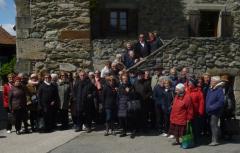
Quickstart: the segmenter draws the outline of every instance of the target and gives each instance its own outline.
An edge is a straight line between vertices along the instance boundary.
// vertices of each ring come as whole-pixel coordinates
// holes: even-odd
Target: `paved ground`
[[[124,138],[120,138],[117,136],[109,136],[107,137],[103,136],[104,131],[100,131],[89,133],[82,132],[80,133],[76,133],[72,130],[68,130],[64,131],[57,131],[52,133],[46,134],[37,134],[39,133],[27,134],[18,136],[14,133],[6,134],[6,131],[0,131],[0,153],[65,153],[240,153],[240,136],[235,138],[230,142],[225,142],[221,145],[216,147],[211,147],[207,146],[208,141],[205,141],[205,145],[191,149],[186,150],[182,149],[178,146],[172,146],[173,139],[170,139],[151,133],[148,135],[137,136],[135,139],[132,139],[128,136]]]
[[[240,137],[236,138],[230,143],[225,143],[219,146],[214,147],[210,147],[205,145],[191,149],[186,150],[182,149],[178,146],[173,146],[170,144],[174,141],[165,137],[153,135],[147,136],[140,136],[133,139],[128,138],[130,137],[120,138],[117,136],[111,136],[107,137],[103,136],[103,132],[95,132],[88,134],[84,133],[74,139],[63,145],[51,151],[51,153],[240,153]]]
[[[10,134],[7,134],[5,130],[1,130],[3,131],[0,131],[0,153],[45,153],[65,143],[79,135],[81,133],[76,133],[72,130],[61,131],[57,131],[52,133],[46,134],[33,133],[29,134],[17,135],[14,132]]]

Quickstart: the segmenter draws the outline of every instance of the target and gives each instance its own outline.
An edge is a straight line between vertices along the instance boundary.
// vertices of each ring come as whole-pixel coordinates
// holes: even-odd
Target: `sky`
[[[0,26],[1,26],[12,35],[16,35],[16,33],[13,29],[13,27],[15,24],[16,11],[16,7],[14,1],[15,0],[0,0]]]

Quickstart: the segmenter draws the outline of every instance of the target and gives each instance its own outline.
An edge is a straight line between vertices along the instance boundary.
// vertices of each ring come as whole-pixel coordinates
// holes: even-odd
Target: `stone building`
[[[137,67],[139,69],[150,68],[155,65],[160,65],[167,69],[174,66],[180,69],[181,67],[186,66],[190,67],[191,72],[198,73],[208,71],[213,74],[230,73],[235,79],[235,92],[239,104],[240,98],[240,17],[240,4],[239,0],[28,0],[15,0],[17,12],[16,23],[17,41],[17,57],[18,61],[17,68],[18,71],[29,72],[33,70],[47,69],[56,71],[63,70],[74,71],[78,67],[92,69],[100,69],[106,60],[112,60],[116,54],[124,52],[124,42],[136,40],[138,33],[145,33],[149,31],[157,31],[163,39],[170,40],[165,45]]]

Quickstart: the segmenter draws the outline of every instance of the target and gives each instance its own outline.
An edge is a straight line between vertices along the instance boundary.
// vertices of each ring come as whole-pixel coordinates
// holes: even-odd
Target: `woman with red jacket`
[[[201,126],[204,124],[202,124],[204,112],[204,106],[205,108],[204,99],[203,93],[201,89],[201,88],[198,87],[198,80],[194,78],[190,78],[188,83],[188,87],[186,92],[189,96],[190,95],[192,103],[193,103],[193,118],[192,122],[194,138],[195,144],[199,144],[199,139],[201,135],[201,131],[203,127]]]
[[[4,108],[8,114],[9,117],[10,112],[11,114],[9,107],[9,103],[8,96],[11,89],[13,85],[13,80],[14,74],[10,73],[7,77],[8,77],[8,83],[4,84],[3,89],[3,102]],[[8,118],[6,127],[7,133],[11,133],[12,128],[12,124],[9,118],[8,116]]]
[[[183,136],[186,129],[187,122],[189,122],[193,117],[193,107],[190,96],[185,92],[185,88],[184,84],[181,83],[176,86],[176,95],[174,99],[171,113],[170,118],[171,125],[170,126],[169,134],[171,134],[175,136],[176,140],[177,141],[172,144],[174,145],[180,145],[180,143],[179,138]]]

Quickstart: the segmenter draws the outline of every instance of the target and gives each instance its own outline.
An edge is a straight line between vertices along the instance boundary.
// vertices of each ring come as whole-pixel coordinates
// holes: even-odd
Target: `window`
[[[233,26],[232,28],[233,20],[231,15],[232,14],[228,12],[212,11],[200,11],[196,10],[194,11],[190,11],[189,14],[189,36],[192,37],[230,37],[232,36]]]
[[[135,9],[116,8],[118,9],[107,8],[109,9],[102,9],[101,12],[101,17],[99,21],[100,25],[99,28],[101,29],[95,32],[99,32],[99,36],[100,38],[113,37],[133,37],[135,38],[138,32],[138,11]]]
[[[128,15],[127,11],[112,10],[111,12],[110,10],[110,31],[112,34],[127,33],[128,29],[127,23],[128,21]]]
[[[210,12],[209,10],[209,12],[205,11],[201,11],[200,14],[200,20],[201,18],[199,25],[200,23],[199,28],[199,33],[200,37],[217,37],[218,35],[218,30],[219,16],[219,12],[213,12],[215,11]]]

